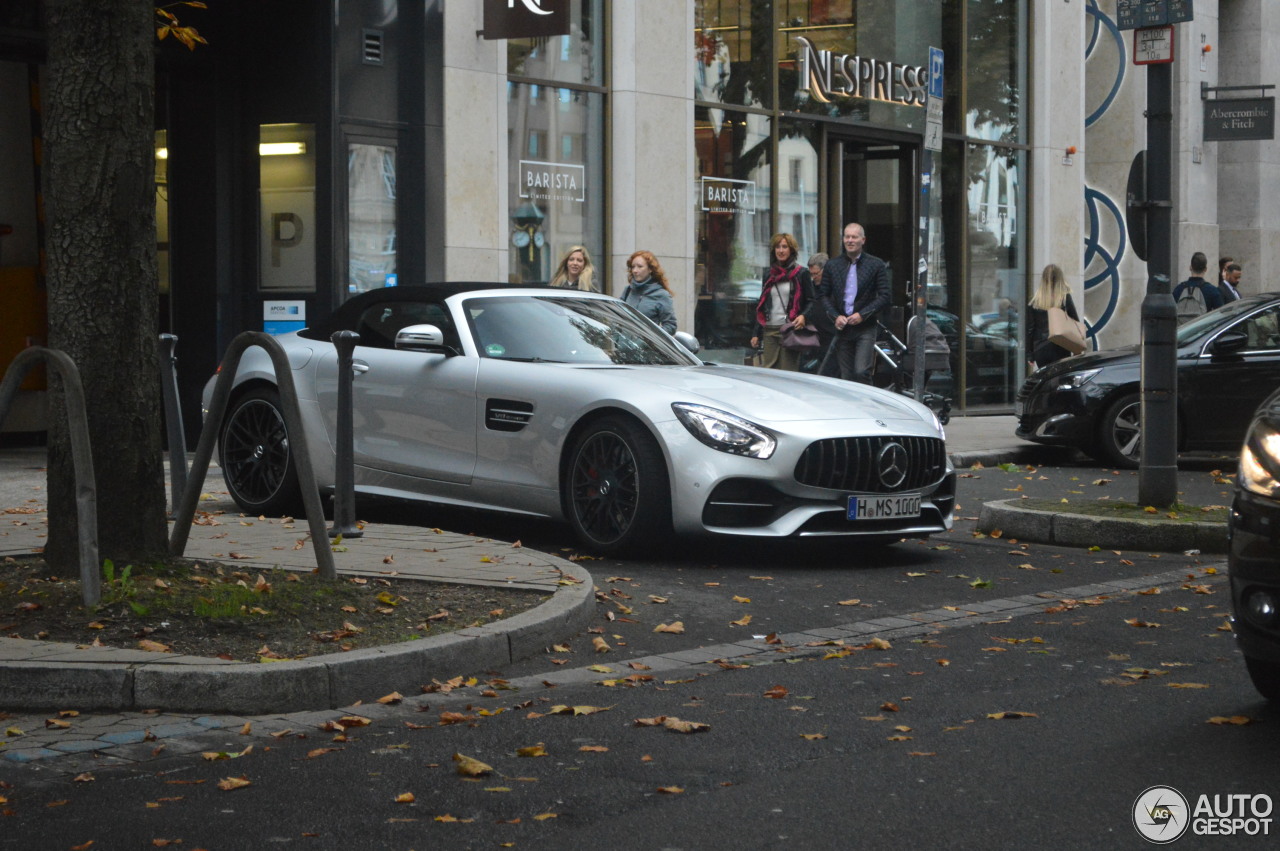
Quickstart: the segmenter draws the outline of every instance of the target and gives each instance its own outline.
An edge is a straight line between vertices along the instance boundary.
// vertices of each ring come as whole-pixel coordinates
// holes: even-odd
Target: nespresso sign
[[[479,33],[486,39],[534,38],[570,34],[569,0],[484,0],[484,29]]]
[[[927,67],[901,64],[858,55],[835,54],[828,50],[819,50],[805,37],[795,37],[800,49],[798,58],[799,76],[798,90],[806,91],[820,102],[826,103],[835,98],[858,98],[914,106],[926,105],[929,74]]]

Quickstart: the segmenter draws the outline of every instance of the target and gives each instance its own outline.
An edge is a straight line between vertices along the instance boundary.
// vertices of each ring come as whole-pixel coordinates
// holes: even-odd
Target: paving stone
[[[57,751],[41,747],[36,748],[10,749],[0,750],[0,758],[19,763],[29,763],[62,755]]]
[[[59,742],[50,744],[48,748],[65,753],[76,753],[88,751],[95,751],[103,748],[103,742],[96,740],[88,740],[81,739],[69,741]]]

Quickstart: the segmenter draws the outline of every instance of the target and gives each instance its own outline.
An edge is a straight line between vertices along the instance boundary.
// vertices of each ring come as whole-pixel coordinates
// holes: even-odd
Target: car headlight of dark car
[[[1077,389],[1084,386],[1093,380],[1096,375],[1101,371],[1101,367],[1087,370],[1066,373],[1055,378],[1055,389]]]
[[[1241,452],[1239,466],[1239,481],[1241,486],[1250,492],[1274,499],[1280,498],[1280,432],[1275,424],[1267,419],[1257,419],[1247,435]]]
[[[764,459],[770,458],[776,448],[776,440],[770,433],[761,427],[729,413],[705,406],[688,403],[672,403],[672,409],[678,419],[695,438],[714,449],[732,454]]]

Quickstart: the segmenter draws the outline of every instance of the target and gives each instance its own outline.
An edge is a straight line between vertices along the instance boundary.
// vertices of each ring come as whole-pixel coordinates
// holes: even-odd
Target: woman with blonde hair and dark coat
[[[1071,352],[1048,340],[1049,330],[1048,309],[1057,307],[1064,310],[1071,319],[1079,321],[1079,317],[1071,297],[1070,291],[1062,271],[1056,264],[1049,264],[1043,269],[1040,283],[1029,303],[1026,331],[1026,352],[1029,359],[1028,372],[1033,371],[1069,356]]]

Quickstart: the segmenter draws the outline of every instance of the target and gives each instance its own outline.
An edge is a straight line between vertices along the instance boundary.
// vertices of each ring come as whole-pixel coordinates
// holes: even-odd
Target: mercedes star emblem
[[[884,445],[879,454],[878,461],[878,469],[880,481],[886,488],[893,489],[899,487],[905,480],[907,475],[908,457],[907,451],[902,444],[895,442],[889,442]]]

